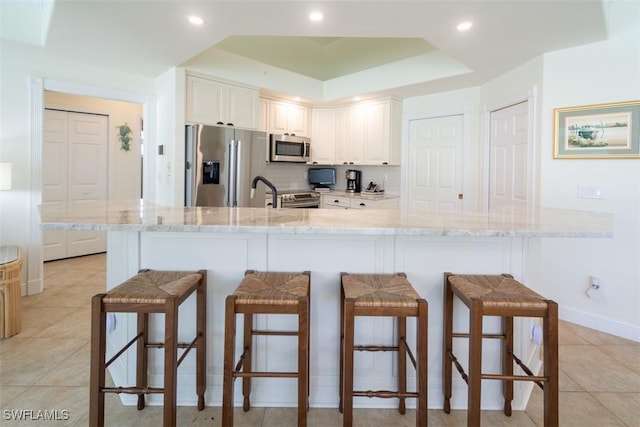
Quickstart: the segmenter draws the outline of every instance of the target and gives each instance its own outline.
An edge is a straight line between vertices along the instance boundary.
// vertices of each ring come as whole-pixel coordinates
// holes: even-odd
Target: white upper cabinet
[[[342,109],[340,115],[336,120],[337,138],[335,146],[335,163],[351,165],[399,165],[401,160],[401,104],[395,100],[388,99],[378,101],[355,104],[347,109]]]
[[[270,101],[269,118],[269,132],[276,134],[284,134],[308,137],[310,136],[309,121],[309,108],[304,106],[295,104],[278,101]]]
[[[249,88],[220,82],[196,76],[187,75],[186,121],[190,123],[198,123],[212,125],[227,125],[241,128],[258,129],[259,95],[256,89]]]
[[[311,139],[312,143],[311,154],[313,164],[317,164],[330,165],[335,163],[335,149],[337,129],[336,128],[336,110],[332,108],[312,108],[311,131]]]

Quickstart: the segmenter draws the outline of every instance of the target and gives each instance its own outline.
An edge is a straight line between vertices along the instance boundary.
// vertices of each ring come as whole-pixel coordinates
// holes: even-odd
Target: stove
[[[285,208],[320,208],[320,194],[312,190],[286,190],[284,191],[278,191],[278,207]]]

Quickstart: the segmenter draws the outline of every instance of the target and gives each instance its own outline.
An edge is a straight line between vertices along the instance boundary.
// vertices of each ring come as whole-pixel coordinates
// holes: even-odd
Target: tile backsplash
[[[345,173],[347,169],[353,169],[361,171],[363,190],[372,181],[377,184],[380,188],[384,188],[386,193],[395,194],[400,194],[400,176],[401,170],[400,166],[356,166],[337,165],[328,167],[334,167],[336,170],[336,184],[333,189],[340,190],[344,190],[346,187]],[[268,163],[266,169],[265,176],[280,190],[289,190],[308,189],[307,174],[308,169],[312,167],[324,167],[326,166],[314,166],[305,164],[289,163]]]

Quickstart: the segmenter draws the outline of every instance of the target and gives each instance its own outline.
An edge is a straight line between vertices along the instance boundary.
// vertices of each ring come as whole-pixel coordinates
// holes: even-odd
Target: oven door
[[[305,201],[301,202],[293,202],[289,203],[285,202],[283,206],[280,207],[285,208],[319,208],[319,202],[315,201]]]
[[[318,196],[312,195],[308,195],[304,194],[295,196],[287,195],[278,195],[278,207],[285,208],[319,208],[320,200]]]

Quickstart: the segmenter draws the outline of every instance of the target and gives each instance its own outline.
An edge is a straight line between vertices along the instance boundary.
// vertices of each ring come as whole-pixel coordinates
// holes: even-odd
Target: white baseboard
[[[590,314],[570,309],[559,307],[559,319],[564,320],[582,326],[620,337],[638,342],[640,342],[640,328],[635,326]]]

